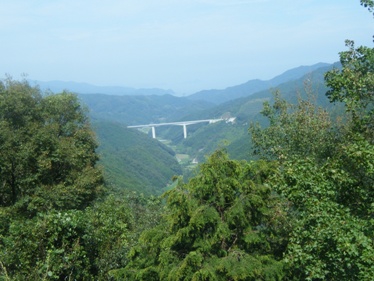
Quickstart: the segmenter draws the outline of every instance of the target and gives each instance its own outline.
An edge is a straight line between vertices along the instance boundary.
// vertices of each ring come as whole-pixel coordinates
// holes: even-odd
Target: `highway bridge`
[[[161,123],[142,125],[134,125],[126,127],[128,128],[147,128],[147,127],[152,129],[152,137],[155,138],[156,138],[156,127],[165,126],[169,126],[171,125],[182,126],[183,128],[184,137],[186,140],[187,136],[187,126],[189,125],[201,123],[208,123],[210,124],[225,120],[226,119],[207,119],[203,120],[185,121],[175,122]]]

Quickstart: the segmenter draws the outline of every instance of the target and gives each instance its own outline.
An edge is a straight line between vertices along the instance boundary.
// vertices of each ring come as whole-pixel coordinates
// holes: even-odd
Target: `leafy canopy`
[[[0,260],[0,279],[5,276],[6,280],[24,280],[27,276],[27,280],[60,280],[73,277],[82,280],[88,280],[94,270],[91,245],[95,240],[88,235],[89,221],[85,216],[84,211],[103,192],[103,178],[101,170],[96,167],[97,155],[95,151],[97,145],[85,112],[75,95],[67,92],[55,95],[42,94],[37,87],[32,87],[25,81],[17,81],[7,78],[0,85]]]
[[[0,149],[2,153],[0,160],[0,206],[15,206],[21,209],[24,215],[32,215],[39,211],[44,211],[50,209],[82,209],[95,199],[102,189],[103,180],[101,172],[95,165],[98,158],[95,150],[97,146],[94,136],[85,113],[75,95],[67,92],[56,95],[43,95],[37,87],[31,87],[26,81],[20,82],[8,78],[0,84]]]
[[[352,118],[352,131],[356,132],[363,133],[370,139],[374,138],[374,79],[374,48],[363,46],[356,48],[353,41],[347,39],[346,44],[349,50],[340,53],[340,59],[342,66],[342,70],[335,69],[326,73],[325,77],[326,83],[330,88],[327,95],[331,102],[344,102],[347,112],[351,114]]]
[[[286,280],[371,280],[374,273],[373,213],[374,199],[374,149],[373,118],[374,78],[373,74],[374,56],[374,49],[367,47],[355,47],[353,41],[346,41],[348,51],[340,53],[342,69],[335,69],[326,73],[325,78],[327,84],[330,88],[327,95],[331,102],[338,102],[346,106],[341,118],[344,122],[333,121],[328,112],[307,100],[300,99],[296,105],[291,105],[276,94],[274,104],[265,103],[263,114],[269,119],[269,127],[263,129],[254,123],[250,128],[256,153],[266,159],[274,159],[280,164],[268,183],[276,192],[287,200],[291,206],[288,218],[293,224],[284,257]],[[361,1],[368,4],[373,9],[372,1]]]
[[[299,96],[296,104],[289,103],[281,97],[280,92],[274,92],[274,103],[265,102],[261,113],[269,120],[269,126],[265,128],[261,128],[260,124],[252,123],[250,126],[249,131],[251,135],[253,146],[253,154],[261,158],[271,160],[275,159],[282,161],[298,158],[311,157],[321,160],[330,154],[334,146],[331,141],[333,137],[332,130],[333,127],[331,119],[327,111],[321,107],[317,106],[315,99],[312,92],[308,92],[307,99],[304,99]]]

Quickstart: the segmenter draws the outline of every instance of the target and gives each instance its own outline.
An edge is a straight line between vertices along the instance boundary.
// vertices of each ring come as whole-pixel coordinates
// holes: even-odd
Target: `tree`
[[[372,11],[374,15],[374,1],[372,0],[360,0],[361,5],[368,9],[371,13]]]
[[[277,171],[273,173],[267,184],[288,201],[291,207],[288,217],[293,223],[283,261],[286,265],[286,280],[371,280],[374,273],[374,246],[372,238],[373,224],[372,218],[373,214],[374,158],[374,147],[368,140],[357,133],[355,127],[332,122],[328,113],[308,101],[300,100],[297,105],[291,105],[276,95],[274,104],[265,103],[263,113],[269,120],[269,127],[262,129],[257,125],[252,125],[250,130],[256,151],[266,159],[279,162]]]
[[[287,280],[371,280],[374,273],[373,215],[374,211],[374,136],[373,132],[374,94],[374,49],[367,47],[355,47],[353,41],[347,40],[346,44],[349,50],[340,53],[341,70],[335,69],[326,73],[325,77],[326,83],[330,88],[326,94],[331,102],[340,102],[346,107],[342,117],[345,122],[332,122],[326,111],[322,111],[308,101],[299,100],[298,105],[291,105],[276,96],[274,105],[265,104],[263,114],[269,119],[270,127],[263,129],[253,124],[250,129],[256,151],[265,158],[277,160],[279,164],[277,172],[273,174],[269,184],[278,194],[288,200],[292,207],[288,218],[294,222],[284,257]],[[371,12],[373,8],[373,1],[361,1]]]
[[[299,100],[297,105],[291,105],[276,95],[273,105],[265,103],[263,113],[269,120],[269,127],[263,129],[257,125],[252,125],[250,129],[255,150],[261,156],[269,160],[276,160],[279,164],[277,172],[274,172],[268,183],[278,194],[286,199],[292,207],[289,213],[289,220],[294,222],[284,259],[287,279],[294,280],[371,280],[374,273],[374,245],[372,239],[373,223],[372,218],[373,214],[374,158],[374,146],[370,143],[367,133],[350,124],[332,122],[327,111],[321,109],[308,100]]]
[[[158,223],[162,207],[161,199],[154,197],[147,198],[134,192],[130,192],[122,190],[109,195],[105,200],[98,202],[93,206],[86,209],[85,214],[88,224],[85,237],[89,238],[89,243],[87,251],[91,258],[91,266],[93,269],[95,280],[109,280],[111,275],[111,270],[125,267],[128,262],[128,253],[130,248],[136,244],[140,234],[145,229],[149,229]]]
[[[30,87],[24,83],[17,83],[9,79],[4,83],[0,83],[0,148],[2,152],[0,160],[0,177],[1,187],[0,206],[5,206],[14,205],[25,190],[20,189],[25,177],[29,176],[29,181],[34,171],[30,166],[35,156],[35,152],[30,149],[32,135],[41,121],[40,111],[39,109],[42,97],[38,89]]]
[[[374,245],[372,240],[373,226],[371,219],[374,210],[369,206],[374,202],[370,199],[365,206],[370,207],[363,212],[361,195],[365,194],[365,200],[367,195],[352,177],[344,171],[344,165],[335,159],[327,160],[324,165],[317,165],[314,160],[307,158],[287,162],[273,179],[271,186],[280,194],[289,200],[293,210],[290,217],[295,223],[290,235],[289,243],[283,260],[287,264],[288,271],[287,275],[289,280],[371,280],[374,273]]]
[[[326,73],[325,77],[326,83],[330,88],[327,95],[331,102],[341,102],[345,104],[347,112],[351,114],[352,122],[352,132],[363,133],[366,137],[372,141],[374,140],[374,58],[374,48],[362,46],[356,48],[353,41],[347,39],[346,44],[349,50],[340,53],[340,61],[342,65],[342,70],[334,69]]]
[[[6,236],[2,237],[0,247],[0,259],[9,276],[14,280],[61,280],[71,278],[83,280],[89,280],[92,275],[92,267],[88,250],[90,245],[87,230],[87,221],[82,211],[72,210],[62,212],[52,211],[45,213],[39,213],[31,219],[18,218],[13,217]],[[0,281],[1,279],[1,271],[0,269]]]
[[[297,104],[291,104],[281,97],[279,92],[274,92],[274,103],[265,102],[261,114],[267,118],[269,122],[269,127],[263,128],[257,123],[252,123],[249,128],[254,149],[253,154],[267,160],[272,160],[276,159],[282,161],[299,158],[311,157],[319,161],[330,155],[334,149],[335,144],[332,143],[333,135],[333,127],[330,115],[326,110],[316,104],[315,97],[311,91],[307,91],[307,98],[303,99],[299,95]]]
[[[143,233],[137,246],[131,250],[129,257],[130,261],[126,268],[112,273],[118,277],[133,280],[280,280],[282,276],[282,268],[281,257],[287,240],[288,224],[285,220],[285,214],[286,206],[282,205],[280,198],[274,195],[266,184],[268,177],[274,168],[271,164],[261,162],[249,164],[228,159],[227,154],[220,149],[208,158],[206,163],[201,165],[200,173],[186,184],[179,181],[178,186],[164,195],[167,199],[165,216],[160,225]]]
[[[345,139],[336,158],[350,181],[342,182],[340,189],[350,190],[340,197],[344,204],[350,206],[353,212],[361,217],[370,217],[372,213],[372,199],[374,195],[373,189],[374,183],[374,170],[373,166],[374,158],[374,48],[362,46],[356,48],[353,41],[347,39],[346,44],[348,51],[340,52],[340,59],[342,66],[341,70],[334,69],[326,73],[325,77],[326,83],[331,89],[326,93],[331,102],[340,102],[344,104],[348,118]],[[373,1],[360,1],[373,12],[374,5]]]
[[[76,95],[66,92],[54,95],[42,94],[38,87],[32,87],[25,81],[17,82],[8,77],[0,85],[0,265],[0,277],[11,278],[18,280],[28,279],[33,280],[60,280],[64,278],[88,279],[92,277],[93,267],[89,250],[92,240],[88,234],[89,224],[83,210],[102,194],[104,181],[101,170],[96,167],[97,155],[95,151],[97,144],[84,110],[81,106]]]
[[[80,105],[76,96],[67,92],[56,95],[43,96],[38,87],[31,87],[26,81],[20,82],[14,81],[9,78],[0,87],[0,147],[2,154],[0,161],[0,206],[16,206],[25,212],[22,214],[33,215],[38,211],[50,209],[82,209],[96,198],[102,188],[103,180],[102,173],[95,165],[98,158],[95,152],[97,145],[84,110]]]

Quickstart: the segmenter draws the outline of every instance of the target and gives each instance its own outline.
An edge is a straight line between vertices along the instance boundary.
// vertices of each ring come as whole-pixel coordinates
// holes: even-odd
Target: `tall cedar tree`
[[[224,151],[220,150],[209,157],[206,163],[202,164],[198,175],[185,184],[181,180],[176,188],[166,193],[166,214],[159,226],[144,232],[139,241],[139,245],[132,249],[129,256],[130,262],[127,268],[111,272],[119,279],[124,278],[128,280],[282,280],[282,266],[281,259],[287,239],[288,228],[289,224],[285,220],[285,211],[286,207],[279,198],[273,194],[266,183],[268,177],[274,170],[273,165],[263,162],[249,163],[230,160]]]

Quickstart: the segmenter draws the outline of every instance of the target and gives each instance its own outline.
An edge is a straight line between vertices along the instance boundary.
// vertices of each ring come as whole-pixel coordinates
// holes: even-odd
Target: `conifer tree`
[[[209,157],[206,163],[202,164],[198,175],[185,184],[180,181],[177,187],[165,194],[167,201],[167,209],[165,217],[159,226],[145,232],[141,237],[139,244],[130,253],[130,263],[126,268],[112,273],[119,278],[123,277],[134,280],[280,280],[282,276],[282,254],[287,240],[288,224],[285,220],[285,207],[279,197],[273,194],[266,183],[268,177],[274,169],[272,165],[264,162],[260,162],[251,164],[230,160],[224,151],[220,150]]]

